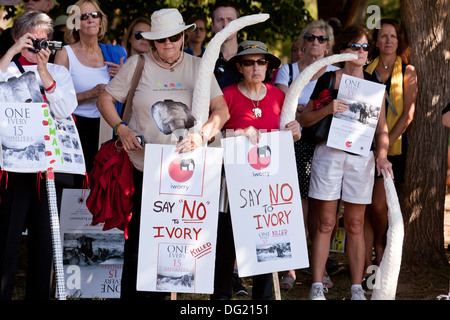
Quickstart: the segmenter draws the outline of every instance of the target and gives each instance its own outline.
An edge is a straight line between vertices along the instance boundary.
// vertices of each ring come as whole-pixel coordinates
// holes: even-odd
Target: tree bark
[[[446,180],[448,131],[441,123],[441,111],[450,101],[450,71],[449,66],[450,54],[449,50],[450,0],[417,0],[411,1],[401,0],[401,18],[403,27],[409,40],[411,52],[410,63],[415,66],[418,76],[418,94],[414,119],[408,130],[408,140],[406,173],[401,202],[405,226],[405,234],[403,256],[404,263],[411,265],[431,266],[445,261],[443,228]]]

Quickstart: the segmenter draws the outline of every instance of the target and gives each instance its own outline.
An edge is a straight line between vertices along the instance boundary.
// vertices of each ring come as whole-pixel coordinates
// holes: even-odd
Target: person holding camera
[[[35,11],[40,11],[46,13],[52,8],[53,4],[53,0],[24,0],[23,3],[24,12]],[[2,57],[14,43],[14,40],[11,35],[11,28],[7,28],[1,33],[0,38],[0,57]],[[52,62],[51,57],[49,62]]]
[[[11,300],[13,292],[15,275],[22,233],[26,228],[28,232],[27,241],[28,249],[28,268],[26,294],[25,299],[50,299],[53,254],[49,211],[46,185],[41,173],[31,173],[1,172],[5,178],[1,180],[0,205],[0,300]],[[53,31],[53,22],[47,14],[37,11],[31,11],[22,14],[15,19],[11,33],[15,42],[0,60],[0,81],[6,81],[13,77],[19,78],[24,72],[34,72],[44,98],[55,118],[60,119],[69,117],[77,105],[76,96],[71,77],[66,68],[49,63],[50,49],[38,47],[48,45],[47,39],[51,39]],[[61,187],[57,185],[57,191],[61,192]],[[13,58],[19,56],[18,60]]]

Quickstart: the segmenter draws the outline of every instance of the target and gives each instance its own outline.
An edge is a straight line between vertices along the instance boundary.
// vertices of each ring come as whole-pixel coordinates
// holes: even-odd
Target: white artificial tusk
[[[402,252],[404,233],[404,228],[402,215],[400,206],[394,183],[389,173],[385,173],[382,169],[382,173],[384,177],[384,185],[386,193],[386,199],[388,210],[388,223],[389,227],[387,233],[387,242],[381,262],[376,274],[376,279],[371,298],[371,300],[395,300],[397,286],[401,263]]]
[[[194,89],[193,95],[192,112],[197,121],[192,131],[199,131],[208,118],[209,114],[211,80],[214,75],[213,71],[217,60],[219,56],[221,46],[226,39],[231,35],[237,32],[244,27],[266,21],[269,17],[269,14],[255,14],[241,17],[232,21],[223,29],[214,36],[209,43],[203,55],[200,63],[198,77]]]
[[[304,69],[296,79],[291,84],[285,98],[280,117],[280,130],[284,129],[286,124],[296,119],[295,117],[298,104],[298,100],[301,93],[305,86],[309,83],[311,79],[319,70],[328,65],[334,64],[346,61],[357,60],[358,56],[354,54],[348,53],[343,54],[337,54],[324,58],[313,63]]]

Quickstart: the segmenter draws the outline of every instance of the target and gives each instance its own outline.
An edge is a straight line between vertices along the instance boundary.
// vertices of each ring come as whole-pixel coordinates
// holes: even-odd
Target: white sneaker
[[[333,287],[334,285],[329,276],[326,272],[325,272],[323,276],[322,282],[324,287],[328,289],[334,288]]]
[[[351,300],[367,300],[365,296],[365,291],[362,289],[363,288],[359,286],[355,288],[351,288]]]
[[[324,297],[324,292],[327,293],[328,291],[328,289],[323,287],[323,285],[315,285],[311,287],[310,296],[310,300],[326,300],[325,295]]]

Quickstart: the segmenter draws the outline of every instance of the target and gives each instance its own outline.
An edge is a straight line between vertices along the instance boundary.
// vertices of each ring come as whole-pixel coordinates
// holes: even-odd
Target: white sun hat
[[[183,20],[182,16],[178,10],[173,8],[168,9],[162,9],[154,12],[151,17],[151,31],[141,33],[142,37],[149,40],[154,40],[167,38],[177,34],[187,29],[195,30],[196,24],[194,23],[186,26]]]

